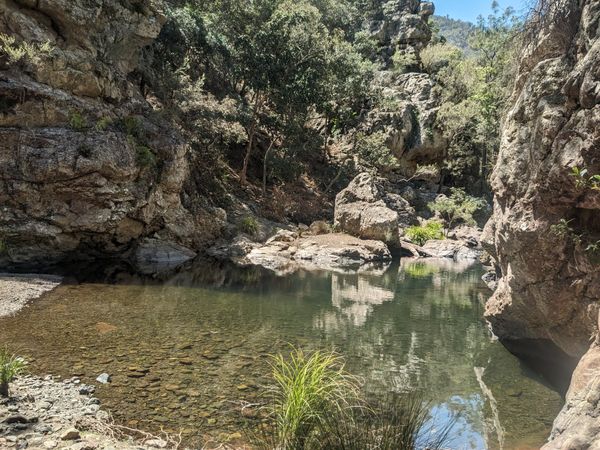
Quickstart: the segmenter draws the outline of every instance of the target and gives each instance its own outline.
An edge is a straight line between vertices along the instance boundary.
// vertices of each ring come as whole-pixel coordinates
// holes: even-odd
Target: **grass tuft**
[[[7,397],[9,396],[9,384],[19,375],[24,372],[26,365],[24,359],[13,354],[6,347],[1,349],[0,350],[0,396]]]

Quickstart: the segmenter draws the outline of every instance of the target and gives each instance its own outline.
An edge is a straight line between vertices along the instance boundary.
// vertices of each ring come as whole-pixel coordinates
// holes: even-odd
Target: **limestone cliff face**
[[[156,115],[141,93],[135,75],[140,49],[158,36],[165,17],[148,2],[132,0],[102,0],[91,2],[80,0],[0,0],[0,32],[15,39],[15,45],[49,43],[50,51],[27,56],[16,62],[0,51],[0,236],[3,241],[0,266],[11,263],[48,262],[73,254],[88,256],[122,254],[129,251],[144,238],[150,236],[197,248],[217,233],[223,218],[184,189],[188,171],[187,146],[170,124]]]
[[[380,49],[384,70],[377,73],[374,83],[381,98],[385,99],[384,104],[372,111],[364,124],[372,132],[383,132],[386,137],[386,144],[408,173],[413,172],[418,163],[440,162],[445,154],[446,143],[440,131],[436,129],[435,120],[441,101],[433,88],[435,83],[429,75],[420,71],[420,50],[429,44],[432,36],[428,22],[430,17],[434,12],[434,3],[415,0],[382,0],[375,3],[379,6],[380,12],[370,24],[370,32],[377,41]],[[405,64],[405,67],[393,67],[392,58],[397,64]]]
[[[587,168],[590,175],[600,173],[600,48],[600,5],[593,1],[581,1],[579,6],[570,13],[572,23],[542,29],[523,52],[511,109],[503,126],[502,144],[492,183],[495,195],[494,214],[486,228],[486,240],[502,271],[499,287],[488,304],[487,315],[497,335],[509,339],[534,338],[549,339],[571,356],[581,356],[588,348],[591,336],[597,331],[597,320],[600,295],[600,266],[594,252],[585,250],[588,244],[597,240],[600,229],[600,191],[578,185],[576,177],[571,175],[572,167]],[[574,233],[584,237],[581,244],[571,237],[562,235],[554,226],[567,219]],[[567,29],[572,37],[564,36]]]
[[[589,349],[591,340],[598,334],[598,313],[600,305],[600,265],[597,251],[587,247],[600,239],[600,192],[585,182],[590,175],[600,173],[600,5],[596,0],[553,1],[557,14],[550,9],[533,30],[521,55],[511,108],[504,121],[501,150],[493,175],[494,213],[485,230],[484,242],[498,263],[502,276],[497,289],[487,306],[486,315],[497,335],[506,340],[538,339],[550,341],[568,355],[579,358]],[[593,411],[598,414],[598,388],[597,371],[577,369],[564,411],[556,422],[552,441],[547,448],[586,449],[598,444],[598,432],[578,417]],[[587,168],[588,176],[579,179],[571,174],[573,168]],[[586,365],[596,357],[588,356],[580,363]],[[582,399],[592,402],[583,407]]]

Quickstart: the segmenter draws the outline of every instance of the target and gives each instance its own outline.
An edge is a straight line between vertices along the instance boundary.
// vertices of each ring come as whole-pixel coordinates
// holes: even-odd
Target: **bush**
[[[0,396],[7,397],[9,396],[9,384],[20,374],[24,372],[26,364],[23,359],[9,352],[7,348],[0,349]]]
[[[49,42],[41,43],[43,44],[25,42],[17,43],[15,37],[0,33],[0,55],[5,55],[9,62],[10,63],[14,64],[22,62],[30,62],[34,64],[39,63],[41,58],[45,55],[49,54],[52,50],[52,46]]]
[[[87,127],[87,123],[85,119],[80,112],[76,111],[72,111],[70,115],[69,120],[69,124],[73,130],[78,131],[80,131]]]
[[[247,216],[242,219],[240,223],[240,230],[245,233],[251,235],[253,235],[257,233],[259,227],[256,218],[255,218],[251,216]]]
[[[139,166],[144,167],[154,167],[156,164],[156,157],[153,151],[149,147],[141,145],[137,145],[136,148],[136,160]]]
[[[409,227],[406,231],[406,235],[411,241],[420,246],[424,245],[427,241],[437,239],[444,239],[443,228],[443,224],[437,221],[431,221],[422,226],[413,226]]]
[[[440,213],[446,222],[448,230],[457,222],[461,221],[469,225],[475,225],[476,223],[473,216],[476,211],[486,206],[485,200],[471,196],[466,194],[464,190],[459,188],[452,188],[450,197],[440,197],[435,201],[428,204],[429,210]]]

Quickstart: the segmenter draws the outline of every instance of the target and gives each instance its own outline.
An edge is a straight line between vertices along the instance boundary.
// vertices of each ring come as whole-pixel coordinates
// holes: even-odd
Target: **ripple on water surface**
[[[561,397],[492,339],[482,319],[483,302],[489,293],[480,283],[481,267],[442,261],[406,261],[365,273],[298,272],[281,278],[259,268],[238,268],[203,262],[160,282],[123,274],[109,276],[112,283],[84,282],[63,285],[31,305],[14,318],[0,320],[0,343],[16,348],[32,360],[34,372],[80,377],[83,382],[96,384],[95,377],[104,372],[113,375],[111,384],[98,386],[97,395],[119,423],[149,430],[181,431],[187,444],[195,445],[209,438],[216,440],[236,439],[241,428],[260,420],[265,389],[269,384],[269,354],[289,351],[289,343],[309,349],[335,346],[346,358],[350,370],[365,379],[367,389],[375,394],[417,388],[424,390],[431,403],[432,419],[442,424],[458,412],[460,416],[452,432],[452,449],[540,448],[561,405]]]

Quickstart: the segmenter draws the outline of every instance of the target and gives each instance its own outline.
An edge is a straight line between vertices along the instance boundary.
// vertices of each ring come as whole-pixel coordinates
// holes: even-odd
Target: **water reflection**
[[[242,269],[217,263],[198,262],[174,273],[146,278],[122,270],[95,271],[94,278],[62,286],[18,315],[16,319],[0,320],[1,342],[24,350],[36,371],[78,376],[90,383],[103,371],[113,375],[113,384],[99,387],[98,394],[119,422],[144,428],[182,431],[188,445],[241,430],[241,424],[259,420],[259,411],[249,419],[240,415],[240,402],[259,403],[269,381],[268,354],[289,351],[289,342],[309,349],[334,346],[347,358],[348,368],[365,380],[367,391],[372,395],[418,388],[432,401],[432,420],[441,427],[456,413],[461,413],[453,434],[452,448],[537,448],[543,441],[560,406],[560,398],[498,343],[491,340],[482,318],[481,298],[487,295],[479,279],[483,271],[477,266],[441,261],[404,260],[389,267],[355,273],[340,273],[299,271],[285,278],[257,268]],[[149,371],[141,377],[137,367]]]

